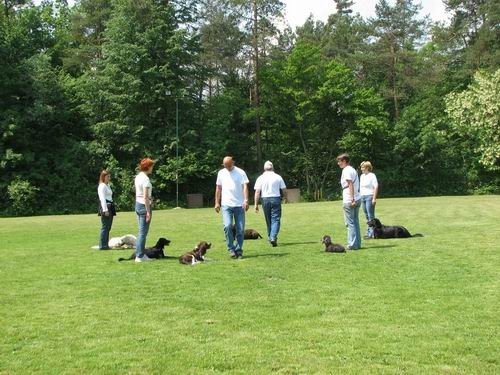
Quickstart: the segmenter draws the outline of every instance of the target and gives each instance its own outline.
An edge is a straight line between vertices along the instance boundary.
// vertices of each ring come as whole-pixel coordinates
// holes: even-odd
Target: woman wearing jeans
[[[116,211],[114,206],[112,197],[113,193],[109,185],[111,175],[108,170],[103,170],[100,174],[98,189],[97,189],[99,201],[99,205],[98,214],[101,219],[101,226],[99,246],[99,250],[109,250],[108,242],[109,240],[109,235],[113,222],[113,217],[116,216]]]
[[[375,210],[376,200],[378,193],[378,182],[376,176],[372,171],[373,169],[372,164],[368,161],[363,161],[360,166],[362,173],[360,180],[360,184],[361,204],[367,220],[368,221],[372,220],[375,216]],[[365,234],[364,239],[370,239],[374,238],[373,228],[368,226],[366,236]]]
[[[139,231],[136,247],[135,256],[136,254],[135,262],[143,262],[152,260],[144,254],[145,244],[151,221],[152,215],[151,207],[152,197],[152,186],[148,176],[152,173],[153,169],[154,163],[151,159],[147,158],[141,160],[139,167],[141,172],[135,177],[135,187],[136,195],[135,210],[138,217]]]

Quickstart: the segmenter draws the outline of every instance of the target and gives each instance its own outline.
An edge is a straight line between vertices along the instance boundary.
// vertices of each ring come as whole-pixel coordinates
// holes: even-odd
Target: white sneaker
[[[150,258],[146,255],[142,255],[144,256],[140,258],[138,257],[135,258],[135,262],[145,262],[154,260]]]

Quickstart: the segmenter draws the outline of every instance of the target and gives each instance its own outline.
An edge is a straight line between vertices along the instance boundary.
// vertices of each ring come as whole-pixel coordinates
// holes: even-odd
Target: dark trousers
[[[101,250],[105,250],[109,248],[108,244],[109,240],[109,234],[112,226],[113,220],[113,214],[112,216],[111,212],[109,216],[103,215],[101,217],[101,229],[100,234],[99,249]]]

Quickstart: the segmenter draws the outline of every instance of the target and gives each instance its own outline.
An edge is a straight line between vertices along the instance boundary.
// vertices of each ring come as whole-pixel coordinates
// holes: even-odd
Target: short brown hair
[[[346,161],[348,164],[350,160],[350,156],[346,153],[343,153],[337,156],[337,161]]]
[[[149,158],[145,158],[141,160],[139,166],[140,170],[144,172],[149,170],[154,164],[154,161],[151,159]]]

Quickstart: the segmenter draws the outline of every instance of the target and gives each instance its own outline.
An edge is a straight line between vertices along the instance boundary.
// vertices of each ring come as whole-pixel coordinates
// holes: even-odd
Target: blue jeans
[[[279,232],[280,228],[281,212],[281,197],[269,197],[265,198],[262,198],[262,204],[267,227],[268,238],[271,242],[277,240],[277,236]]]
[[[236,207],[222,206],[222,214],[224,227],[224,231],[227,245],[228,252],[233,252],[237,255],[242,255],[243,251],[244,234],[245,220],[245,210],[241,207]],[[236,229],[236,244],[234,243],[234,239],[232,227],[233,223],[233,217]]]
[[[344,214],[344,218],[345,224],[347,228],[347,244],[351,249],[356,250],[361,247],[361,238],[359,220],[359,215],[360,201],[359,199],[353,207],[350,203],[344,203],[343,206]]]
[[[136,202],[135,209],[138,218],[139,230],[138,236],[137,238],[136,249],[135,253],[136,257],[143,257],[145,248],[146,240],[150,225],[151,220],[147,224],[146,219],[146,205]],[[151,218],[152,220],[152,210],[151,212]]]
[[[109,234],[112,226],[113,220],[113,214],[112,216],[111,212],[109,216],[102,215],[101,218],[101,229],[100,234],[99,249],[102,250],[109,249],[108,245],[109,239]]]
[[[367,220],[368,221],[372,220],[375,216],[375,207],[372,202],[373,196],[374,195],[363,195],[361,198],[361,204]],[[372,238],[374,237],[373,228],[371,227],[367,227],[367,231],[366,236]]]

